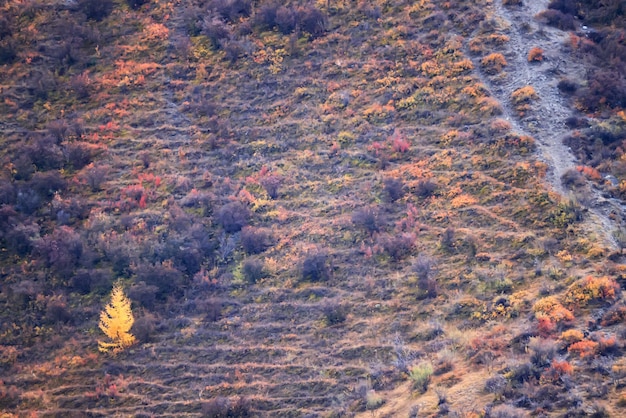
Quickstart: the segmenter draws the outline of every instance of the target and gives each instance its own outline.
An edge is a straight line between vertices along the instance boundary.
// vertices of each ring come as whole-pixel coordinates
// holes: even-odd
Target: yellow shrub
[[[577,307],[583,307],[594,301],[611,300],[615,299],[618,295],[620,288],[615,280],[606,276],[597,278],[589,276],[572,284],[565,295],[565,303],[570,306]]]
[[[560,339],[566,343],[568,345],[581,341],[584,339],[584,333],[579,330],[572,329],[563,332],[560,337]]]
[[[555,296],[548,296],[536,302],[533,308],[535,315],[538,319],[543,318],[548,318],[555,322],[570,321],[574,319],[574,315],[561,304]]]

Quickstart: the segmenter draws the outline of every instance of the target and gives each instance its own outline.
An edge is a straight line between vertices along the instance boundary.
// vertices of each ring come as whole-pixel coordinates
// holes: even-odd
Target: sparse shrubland
[[[493,90],[517,70],[507,45],[513,38],[489,1],[270,1],[226,0],[45,2],[34,0],[0,5],[0,155],[4,169],[0,174],[0,365],[0,409],[19,415],[71,415],[272,416],[346,416],[459,415],[494,416],[618,414],[624,403],[624,283],[623,252],[609,246],[599,225],[581,203],[557,195],[545,182],[552,169],[537,153],[542,139],[518,130],[515,109],[527,120],[542,120],[532,107],[546,98],[540,90],[523,85],[501,104]],[[583,80],[545,72],[580,112],[563,122],[575,130],[564,140],[581,162],[559,180],[574,190],[603,186],[616,197],[626,196],[621,31],[623,11],[613,3],[555,1],[539,19],[568,28],[575,14],[582,22],[615,23],[615,27],[569,37],[568,51],[591,65]],[[528,42],[520,60],[540,72],[556,58]],[[107,338],[99,347],[116,351],[116,357],[98,353],[99,327]],[[503,1],[507,11],[524,11],[520,1]]]

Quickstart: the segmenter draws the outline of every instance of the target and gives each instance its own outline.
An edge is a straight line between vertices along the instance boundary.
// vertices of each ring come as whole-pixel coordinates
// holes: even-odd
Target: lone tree
[[[134,336],[129,332],[134,322],[134,318],[131,309],[131,302],[124,294],[121,284],[115,284],[111,294],[111,301],[100,314],[100,320],[99,327],[113,342],[108,342],[98,341],[100,352],[107,352],[111,350],[116,353],[134,344],[136,340]]]

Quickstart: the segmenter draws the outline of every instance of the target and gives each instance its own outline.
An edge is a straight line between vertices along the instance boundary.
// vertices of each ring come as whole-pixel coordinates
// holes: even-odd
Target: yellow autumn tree
[[[129,332],[134,322],[134,318],[131,308],[131,301],[126,297],[120,284],[115,284],[111,294],[111,301],[100,314],[100,320],[99,327],[112,341],[108,342],[99,341],[99,350],[102,352],[107,352],[111,350],[118,352],[134,344],[136,340],[134,336]]]

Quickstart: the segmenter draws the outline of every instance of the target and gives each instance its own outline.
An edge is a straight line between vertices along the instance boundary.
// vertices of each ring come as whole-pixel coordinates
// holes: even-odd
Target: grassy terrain
[[[76,2],[4,2],[0,24],[0,121],[4,169],[0,183],[1,271],[0,320],[0,410],[7,416],[412,416],[421,415],[502,416],[619,416],[626,402],[623,386],[624,356],[623,256],[590,221],[585,208],[553,191],[545,180],[550,167],[539,157],[535,139],[515,130],[488,86],[506,73],[506,40],[491,1],[290,2],[282,9],[268,2],[192,1],[111,2]],[[98,317],[116,280],[121,280],[133,304],[137,345],[115,356],[98,353]],[[529,87],[511,99],[524,116],[533,115],[534,95]],[[611,124],[619,119],[621,107],[602,108]]]

